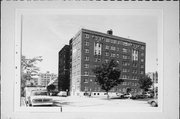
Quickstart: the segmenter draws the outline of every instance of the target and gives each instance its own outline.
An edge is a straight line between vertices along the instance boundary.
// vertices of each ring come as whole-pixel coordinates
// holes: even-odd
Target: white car
[[[33,106],[48,105],[53,105],[53,101],[51,97],[49,96],[48,95],[47,91],[37,90],[33,91],[31,91],[31,93],[29,97],[28,98],[28,104],[29,106]]]
[[[67,92],[65,91],[61,91],[56,95],[63,97],[67,97]]]
[[[133,94],[127,93],[122,96],[125,98],[131,98],[133,96],[131,95]]]

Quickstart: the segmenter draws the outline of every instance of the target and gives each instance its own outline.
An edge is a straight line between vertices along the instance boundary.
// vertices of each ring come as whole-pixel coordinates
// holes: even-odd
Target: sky
[[[153,16],[133,15],[115,15],[117,16],[105,15],[61,15],[55,14],[57,15],[36,15],[30,14],[23,16],[22,40],[22,55],[24,55],[28,58],[32,58],[38,56],[42,56],[43,61],[38,63],[37,66],[40,67],[40,73],[44,73],[49,70],[51,74],[52,73],[58,74],[58,53],[65,44],[69,44],[69,40],[82,28],[98,31],[104,33],[106,33],[108,29],[113,29],[113,35],[131,39],[144,42],[146,43],[146,72],[153,72],[157,71],[157,46],[158,46],[157,42],[158,38],[157,25],[158,27],[157,17]]]

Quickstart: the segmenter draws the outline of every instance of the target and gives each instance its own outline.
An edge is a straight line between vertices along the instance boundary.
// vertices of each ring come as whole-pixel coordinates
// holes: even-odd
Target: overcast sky
[[[68,44],[70,39],[82,28],[93,30],[105,33],[108,29],[112,29],[114,35],[131,39],[144,42],[146,43],[146,72],[152,72],[157,71],[157,61],[156,63],[157,55],[157,25],[158,25],[157,21],[157,17],[151,16],[147,16],[139,15],[141,16],[131,15],[127,16],[123,15],[116,16],[104,15],[95,16],[89,15],[90,16],[82,15],[25,15],[23,18],[23,26],[22,49],[22,54],[29,58],[39,56],[43,56],[43,61],[38,64],[42,73],[48,71],[52,73],[58,73],[58,53],[65,44]]]

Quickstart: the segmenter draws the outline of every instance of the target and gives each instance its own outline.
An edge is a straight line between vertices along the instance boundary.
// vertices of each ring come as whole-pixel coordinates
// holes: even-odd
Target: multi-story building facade
[[[58,69],[58,85],[59,89],[57,90],[61,91],[59,90],[68,91],[70,90],[70,47],[69,45],[65,45],[59,52],[59,59],[58,66],[59,64]]]
[[[81,29],[75,36],[75,37],[70,40],[70,65],[71,63],[70,70],[70,80],[71,78],[70,87],[71,95],[83,95],[85,92],[90,91],[95,93],[92,93],[99,96],[100,92],[104,92],[97,84],[95,81],[95,76],[92,71],[93,68],[100,66],[104,62],[108,63],[111,59],[115,59],[119,64],[119,68],[121,69],[121,74],[120,78],[124,79],[124,82],[111,90],[113,92],[122,92],[120,93],[126,92],[126,88],[131,88],[131,93],[136,93],[140,92],[140,89],[138,83],[138,78],[143,75],[145,75],[145,62],[146,44],[143,42],[141,42],[129,39],[116,36],[114,36],[112,30],[109,30],[107,34],[105,33],[98,32],[85,29]]]
[[[43,86],[47,86],[50,81],[56,79],[57,78],[57,74],[51,73],[48,71],[45,73],[40,73],[38,74],[39,78],[38,81],[38,85]]]
[[[143,42],[141,42],[129,39],[116,36],[114,36],[112,30],[109,30],[106,35],[106,33],[103,33],[89,30],[85,29],[81,29],[75,36],[75,37],[70,40],[70,65],[71,63],[70,70],[70,81],[71,95],[83,95],[84,93],[85,92],[90,91],[95,93],[92,93],[99,96],[100,92],[104,92],[97,84],[95,81],[95,76],[92,71],[93,68],[100,66],[104,62],[108,63],[111,59],[115,59],[119,64],[119,68],[121,69],[121,74],[120,78],[124,79],[124,82],[111,90],[113,92],[118,92],[125,93],[127,88],[130,88],[132,93],[136,93],[140,92],[140,89],[138,83],[138,78],[143,75],[145,75],[145,62],[146,44]]]

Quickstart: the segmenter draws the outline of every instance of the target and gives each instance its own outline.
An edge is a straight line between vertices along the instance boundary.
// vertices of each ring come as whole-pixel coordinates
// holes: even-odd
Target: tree
[[[52,85],[47,86],[47,90],[50,91],[56,90],[54,89],[56,88],[55,85],[51,84]]]
[[[148,91],[150,87],[151,87],[153,83],[151,78],[145,75],[145,76],[140,77],[140,79],[138,81],[139,84],[141,89],[143,89],[143,91]]]
[[[96,77],[96,81],[99,86],[100,84],[101,89],[105,90],[107,94],[107,99],[109,99],[109,97],[108,92],[114,87],[123,82],[122,78],[121,80],[120,77],[121,72],[118,68],[118,64],[115,60],[111,60],[109,64],[108,63],[104,63],[99,67],[95,67],[97,68],[93,69],[93,71]]]
[[[126,90],[126,92],[127,94],[131,92],[131,88],[128,87]]]
[[[37,75],[37,74],[39,70],[40,69],[36,66],[37,62],[41,62],[42,61],[42,57],[41,56],[35,57],[31,59],[29,59],[22,55],[21,58],[21,95],[23,95],[24,87],[26,86],[26,82],[27,80],[29,81],[33,78],[31,77],[36,75]],[[32,83],[31,85],[33,85]]]

